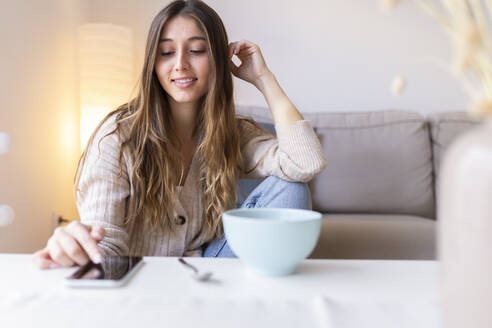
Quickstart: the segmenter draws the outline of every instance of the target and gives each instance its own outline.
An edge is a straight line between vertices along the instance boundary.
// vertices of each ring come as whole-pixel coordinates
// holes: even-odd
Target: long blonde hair
[[[173,1],[156,15],[151,25],[147,40],[144,63],[137,94],[132,100],[113,111],[101,122],[87,144],[92,144],[97,130],[111,115],[116,115],[116,129],[105,136],[118,132],[119,137],[125,135],[121,142],[119,161],[121,176],[123,151],[127,149],[132,156],[133,161],[132,174],[133,194],[134,200],[127,209],[126,223],[135,220],[146,220],[154,228],[166,227],[173,230],[176,214],[174,195],[184,168],[177,137],[171,121],[170,108],[166,93],[161,86],[154,69],[158,44],[161,32],[167,22],[178,14],[193,18],[206,35],[211,72],[208,93],[201,98],[201,108],[196,122],[195,133],[199,133],[201,137],[197,150],[200,158],[200,184],[202,189],[204,208],[204,219],[202,230],[206,232],[206,241],[223,234],[220,218],[222,212],[235,206],[237,195],[238,170],[242,160],[240,151],[239,122],[235,115],[233,96],[233,83],[230,69],[228,65],[228,37],[222,21],[215,11],[201,1]],[[77,190],[87,153],[87,146],[79,162],[75,179],[75,190]],[[129,127],[125,134],[121,133],[124,125]]]

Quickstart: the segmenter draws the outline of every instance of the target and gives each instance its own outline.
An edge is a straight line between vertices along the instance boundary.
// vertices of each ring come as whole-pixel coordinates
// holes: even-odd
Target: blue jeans
[[[312,205],[310,192],[306,183],[293,182],[289,182],[276,177],[270,176],[260,183],[248,196],[241,206],[241,208],[288,208],[311,209]],[[207,245],[203,255],[205,257],[224,257],[235,258],[236,256],[230,248],[225,237],[213,240]]]

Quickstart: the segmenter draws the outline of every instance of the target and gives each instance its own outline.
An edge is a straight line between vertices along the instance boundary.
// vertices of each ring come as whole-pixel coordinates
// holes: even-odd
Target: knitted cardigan
[[[76,195],[76,203],[82,223],[102,226],[107,232],[98,245],[105,255],[160,256],[202,256],[206,233],[201,231],[204,215],[199,175],[200,161],[196,152],[193,158],[183,186],[178,186],[175,198],[175,205],[177,212],[176,229],[153,229],[142,220],[134,220],[128,224],[124,223],[129,202],[133,201],[134,189],[132,183],[132,155],[127,151],[123,151],[123,169],[121,177],[119,168],[120,138],[118,133],[103,137],[116,128],[114,115],[101,126],[88,150]],[[276,125],[277,137],[273,137],[262,130],[243,123],[240,129],[240,144],[243,160],[240,179],[255,179],[273,175],[289,181],[308,182],[326,166],[327,162],[318,139],[308,120],[296,121],[288,130],[282,130]]]

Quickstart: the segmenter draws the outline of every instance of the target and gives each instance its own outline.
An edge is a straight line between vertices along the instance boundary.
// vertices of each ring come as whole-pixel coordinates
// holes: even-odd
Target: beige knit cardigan
[[[183,186],[177,188],[175,204],[179,219],[173,232],[163,229],[156,231],[142,221],[136,220],[126,225],[124,223],[128,202],[132,201],[133,194],[132,175],[132,155],[126,151],[123,152],[123,172],[119,178],[119,163],[120,139],[117,133],[104,137],[109,132],[115,129],[115,116],[111,116],[100,128],[88,150],[76,195],[76,202],[81,220],[84,224],[102,226],[107,233],[98,246],[105,255],[174,256],[202,256],[205,234],[201,231],[204,211],[199,182],[199,160],[197,153],[193,157],[189,171]],[[318,139],[309,121],[303,120],[294,123],[289,130],[283,131],[276,126],[277,138],[269,137],[256,129],[250,127],[241,129],[240,140],[244,171],[240,173],[240,178],[254,179],[273,175],[286,180],[306,182],[310,180],[326,166],[327,162]]]

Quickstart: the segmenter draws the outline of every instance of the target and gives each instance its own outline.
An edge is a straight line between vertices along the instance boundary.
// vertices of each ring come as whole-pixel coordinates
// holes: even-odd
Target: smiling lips
[[[174,84],[178,87],[181,88],[186,88],[192,85],[197,79],[195,78],[182,78],[178,79],[173,79],[172,82]]]

